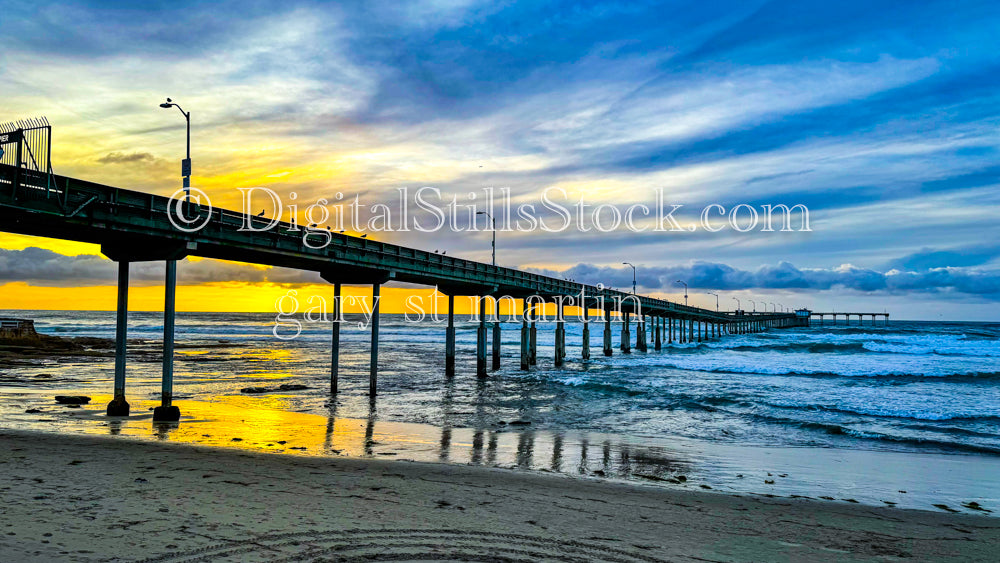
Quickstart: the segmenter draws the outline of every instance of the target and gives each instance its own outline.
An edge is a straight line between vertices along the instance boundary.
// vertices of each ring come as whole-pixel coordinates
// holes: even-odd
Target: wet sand
[[[8,561],[145,560],[149,561],[400,560],[561,561],[740,560],[880,560],[903,558],[922,560],[995,560],[995,548],[1000,540],[1000,519],[970,515],[684,490],[455,464],[279,455],[184,444],[143,442],[113,437],[83,436],[0,430],[0,467],[4,505],[0,521],[0,551]]]
[[[441,462],[565,474],[577,478],[626,481],[662,487],[790,498],[802,497],[837,503],[850,503],[997,516],[1000,508],[1000,457],[821,448],[783,448],[696,442],[671,436],[655,438],[583,432],[510,424],[476,428],[446,427],[386,420],[372,407],[364,419],[340,417],[331,408],[326,416],[288,410],[291,397],[280,394],[217,396],[213,402],[177,400],[183,419],[175,424],[152,423],[152,408],[160,402],[153,392],[149,401],[136,392],[131,397],[132,417],[111,419],[104,414],[111,395],[90,394],[92,401],[81,406],[56,404],[46,390],[8,387],[0,404],[0,418],[9,430],[114,436],[127,440],[166,441],[266,453],[315,457],[367,457],[426,462]],[[71,390],[67,395],[85,394]]]

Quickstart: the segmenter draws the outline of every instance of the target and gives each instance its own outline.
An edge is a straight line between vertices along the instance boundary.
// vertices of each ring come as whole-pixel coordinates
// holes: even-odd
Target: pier
[[[130,408],[126,398],[127,313],[130,263],[145,261],[165,262],[163,365],[161,405],[154,410],[154,420],[175,421],[181,415],[172,402],[176,261],[195,256],[317,272],[331,287],[331,296],[339,297],[343,285],[369,285],[376,297],[382,285],[392,281],[435,287],[448,297],[448,321],[445,333],[446,378],[455,376],[455,297],[471,298],[479,304],[476,378],[501,368],[500,323],[487,319],[488,304],[497,312],[500,299],[521,301],[520,369],[527,370],[538,363],[536,323],[548,320],[542,314],[546,305],[555,304],[556,343],[552,364],[558,368],[566,363],[567,347],[565,324],[574,318],[565,314],[565,307],[581,307],[584,339],[579,351],[582,362],[590,360],[590,322],[603,324],[603,356],[614,355],[613,315],[620,320],[619,349],[622,354],[660,352],[663,344],[697,342],[776,328],[808,325],[809,314],[778,312],[763,313],[721,312],[609,289],[334,232],[328,245],[317,249],[303,244],[302,228],[282,221],[272,228],[263,229],[272,221],[230,210],[205,208],[193,203],[52,174],[48,164],[36,168],[0,163],[0,231],[98,244],[103,254],[119,264],[114,396],[106,411],[109,416],[127,416]],[[379,310],[376,304],[372,311],[369,380],[369,395],[373,401],[378,391]],[[340,350],[339,325],[334,321],[331,333],[330,392],[337,393]],[[191,233],[176,228],[168,215],[170,207],[180,206],[203,227]],[[254,225],[259,231],[239,230],[244,224]]]
[[[857,326],[862,326],[865,318],[871,318],[870,326],[876,326],[876,318],[883,318],[882,326],[888,326],[889,322],[889,313],[885,312],[881,313],[836,312],[810,312],[810,325],[812,318],[819,318],[819,326],[824,326],[826,317],[831,317],[833,325],[836,325],[840,316],[844,318],[845,325],[850,326],[852,317],[857,317]]]

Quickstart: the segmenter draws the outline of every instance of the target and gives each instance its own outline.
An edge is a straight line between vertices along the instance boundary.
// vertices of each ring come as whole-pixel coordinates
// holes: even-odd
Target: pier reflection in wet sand
[[[684,470],[687,464],[677,459],[677,454],[659,447],[643,446],[601,435],[506,425],[472,428],[440,427],[429,425],[380,420],[376,406],[371,403],[365,419],[338,417],[335,405],[331,405],[327,416],[247,407],[241,397],[229,402],[222,396],[218,402],[182,401],[184,415],[180,423],[153,422],[151,414],[136,414],[128,418],[108,419],[98,407],[105,397],[96,396],[92,407],[67,412],[53,423],[61,431],[109,434],[126,438],[145,439],[296,455],[374,457],[430,462],[444,462],[624,478],[637,476],[663,478]],[[598,451],[590,447],[595,437],[603,445]]]

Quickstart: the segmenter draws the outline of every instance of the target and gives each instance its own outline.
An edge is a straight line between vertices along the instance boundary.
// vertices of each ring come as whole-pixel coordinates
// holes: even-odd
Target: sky
[[[304,207],[319,200],[386,204],[398,215],[399,190],[434,187],[445,197],[484,203],[487,188],[508,189],[514,206],[539,203],[546,192],[572,204],[682,208],[674,214],[684,230],[654,230],[652,217],[639,218],[638,228],[502,231],[497,234],[497,263],[618,288],[631,287],[633,262],[639,292],[684,301],[680,279],[688,284],[691,305],[724,308],[808,307],[825,311],[891,312],[893,318],[1000,321],[1000,102],[1000,6],[995,2],[768,1],[692,2],[282,2],[23,2],[0,1],[0,122],[45,115],[53,125],[53,165],[55,173],[163,195],[175,193],[184,151],[184,117],[157,106],[168,96],[192,114],[193,183],[218,206],[241,209],[241,188],[266,187]],[[0,233],[0,308],[114,309],[115,267],[92,245]],[[179,310],[270,310],[285,291],[329,293],[316,274],[191,258],[179,266]],[[810,230],[748,230],[699,228],[700,213],[711,204],[730,210],[742,204],[760,211],[766,204],[808,207]],[[488,262],[491,233],[480,230],[372,231],[371,238]],[[162,263],[134,265],[130,308],[152,310],[162,307]],[[250,204],[274,216],[277,208],[261,197]],[[396,288],[395,299],[417,289]]]

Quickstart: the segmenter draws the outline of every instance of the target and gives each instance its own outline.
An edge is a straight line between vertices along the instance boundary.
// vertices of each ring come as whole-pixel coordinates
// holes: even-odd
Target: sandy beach
[[[184,444],[138,442],[114,437],[77,436],[4,430],[0,435],[4,502],[0,548],[4,561],[361,561],[384,560],[572,561],[606,560],[623,561],[882,560],[900,558],[923,560],[995,561],[995,547],[1000,539],[1000,520],[994,518],[793,499],[680,490],[484,467],[351,458],[318,458],[249,452]]]

